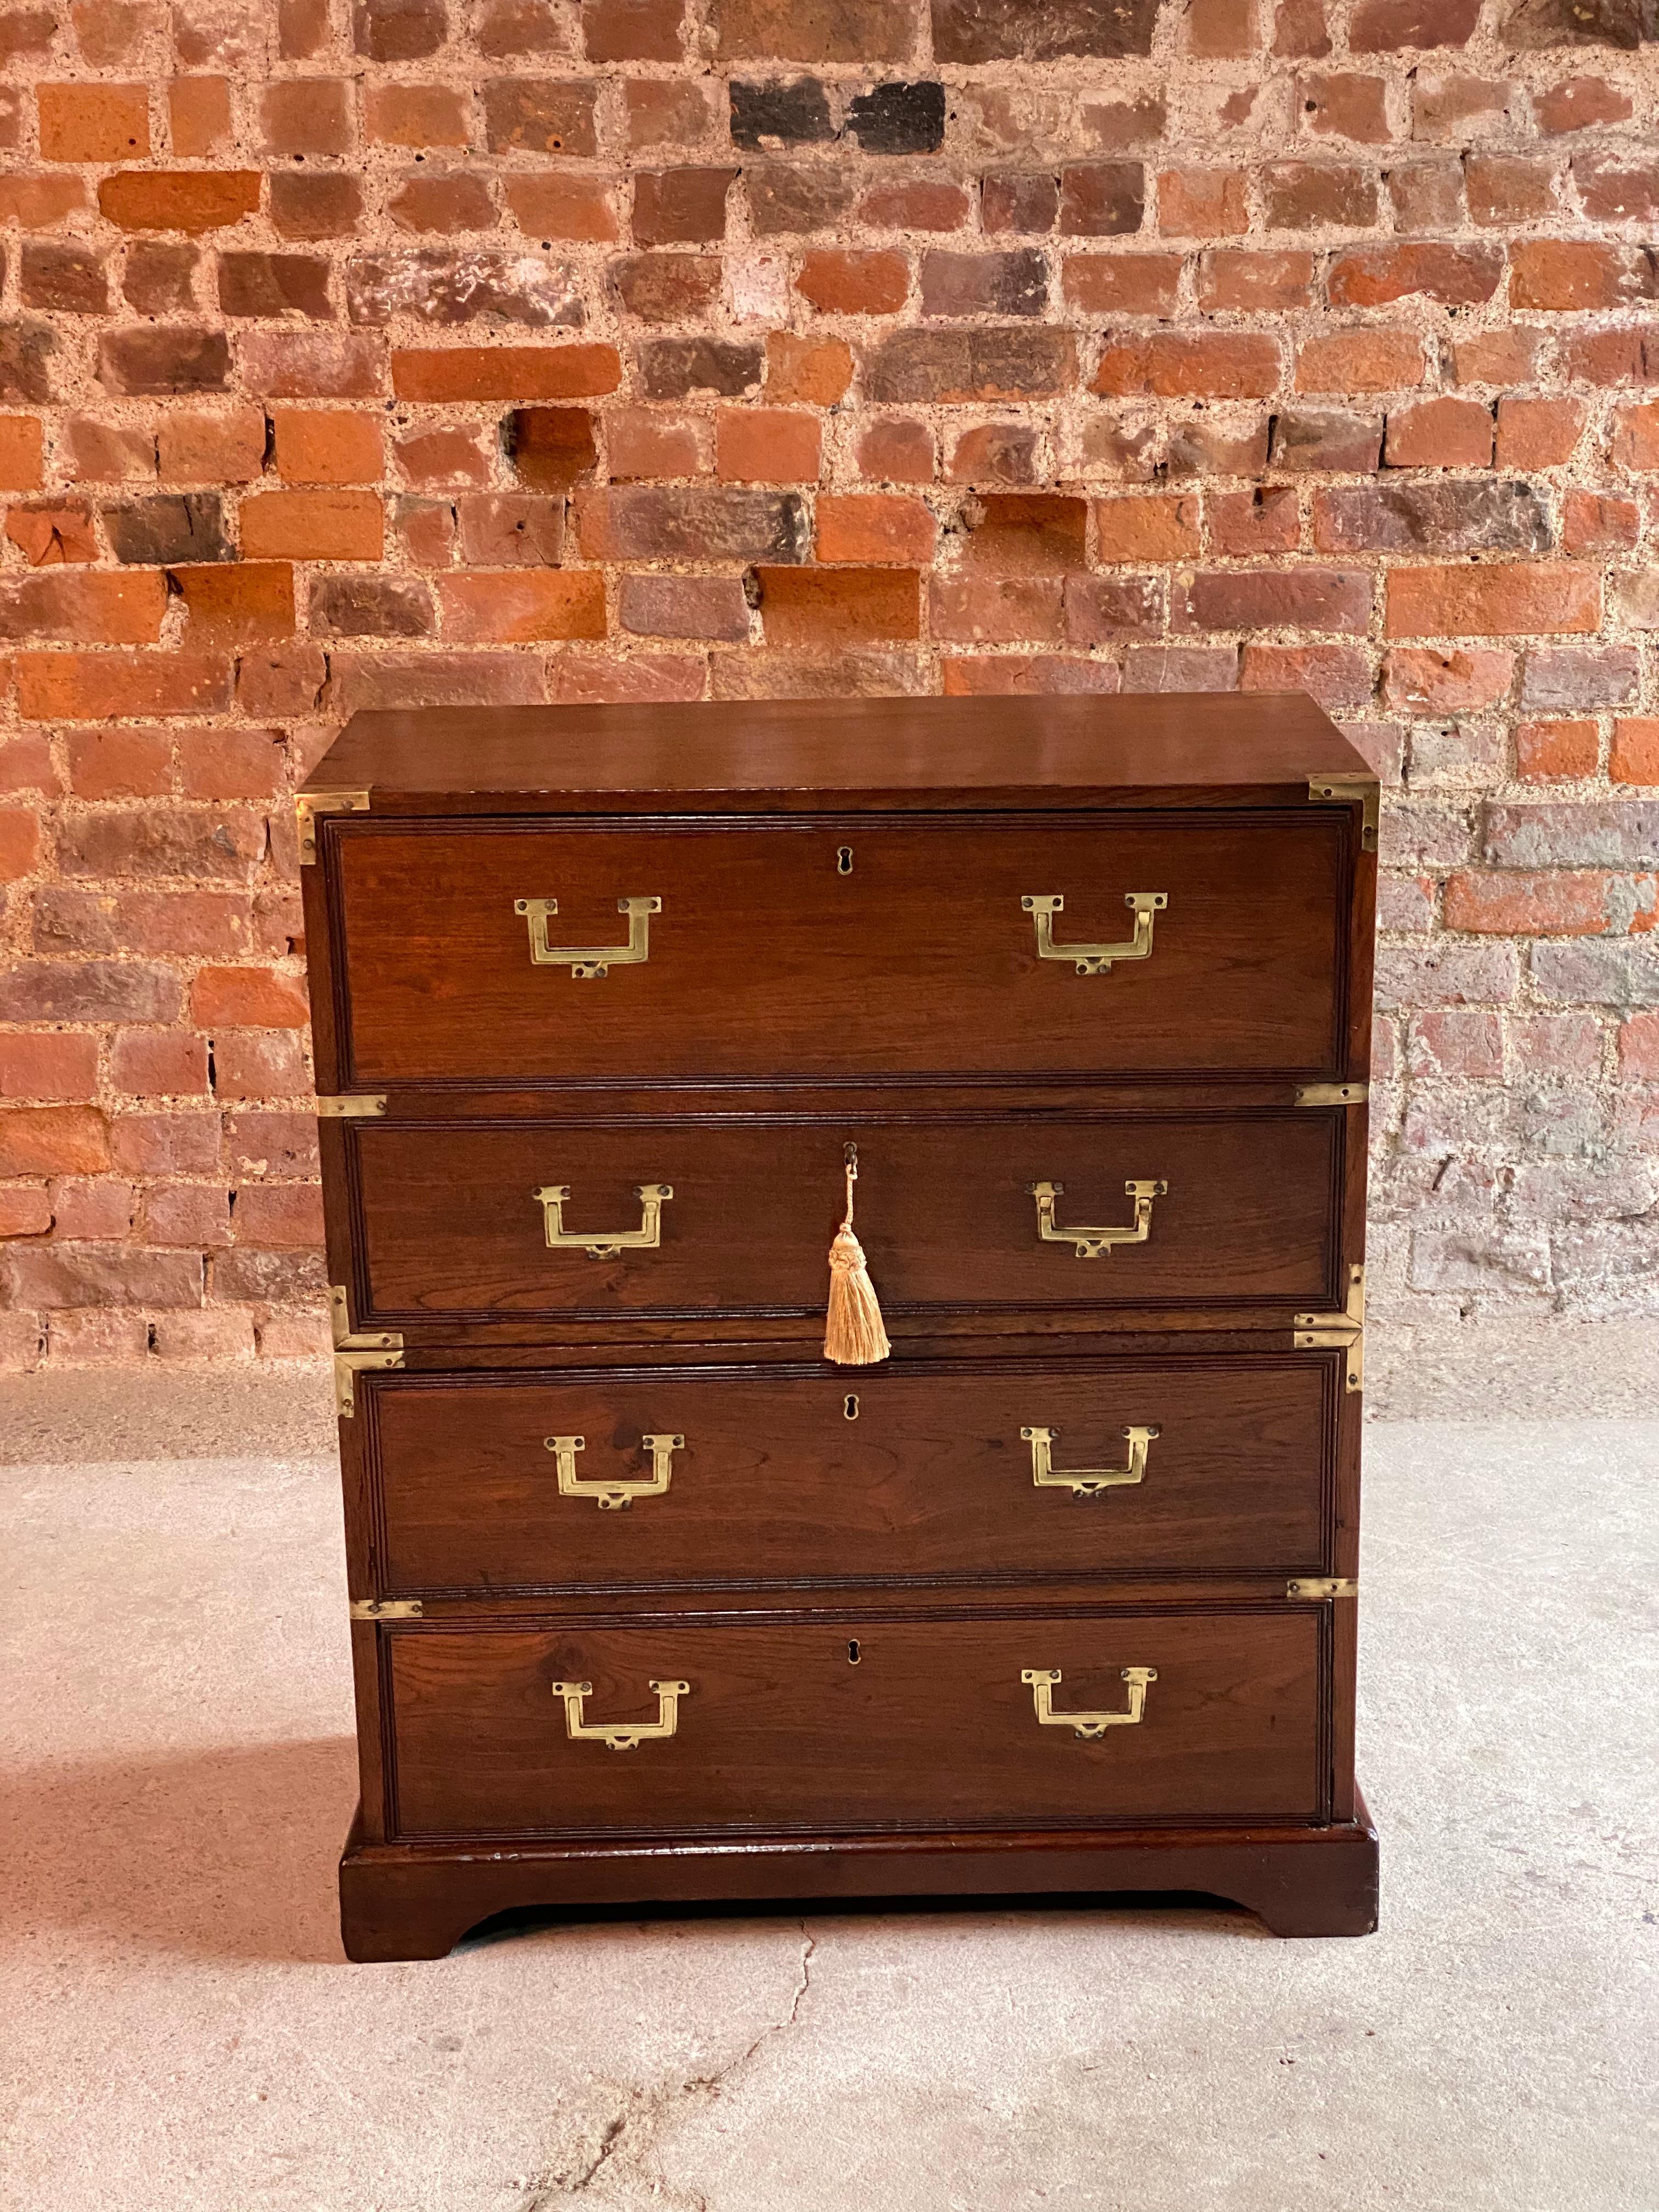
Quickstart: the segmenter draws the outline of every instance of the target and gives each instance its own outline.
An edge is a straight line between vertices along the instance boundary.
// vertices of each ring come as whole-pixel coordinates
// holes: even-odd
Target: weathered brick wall
[[[0,9],[4,704],[1,738],[0,1362],[292,1355],[319,1343],[318,1223],[289,793],[346,713],[362,703],[1307,686],[1342,719],[1395,788],[1385,820],[1375,1289],[1393,1312],[1654,1303],[1659,1032],[1654,861],[1659,819],[1659,586],[1650,562],[1659,466],[1659,172],[1651,0],[9,0]]]

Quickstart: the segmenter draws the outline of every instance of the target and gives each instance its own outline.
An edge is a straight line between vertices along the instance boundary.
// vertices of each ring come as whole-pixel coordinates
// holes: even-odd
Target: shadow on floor
[[[14,1940],[21,1930],[75,1929],[117,1945],[219,1960],[344,1966],[338,1935],[336,1865],[357,1799],[356,1753],[351,1738],[222,1747],[171,1758],[42,1765],[0,1774],[9,1841],[7,1878],[0,1886],[0,1927]]]

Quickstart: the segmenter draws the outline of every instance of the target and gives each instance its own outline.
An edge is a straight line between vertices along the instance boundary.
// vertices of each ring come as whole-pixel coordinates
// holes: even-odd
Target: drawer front
[[[1279,1360],[1170,1360],[1156,1364],[981,1363],[945,1369],[751,1376],[672,1370],[567,1378],[367,1376],[361,1384],[386,1594],[407,1597],[727,1585],[798,1587],[855,1582],[1231,1572],[1317,1573],[1325,1568],[1327,1478],[1335,1437],[1335,1363],[1291,1356]]]
[[[1347,947],[1347,813],[1316,809],[1225,817],[1135,817],[1073,827],[1018,816],[995,828],[860,819],[761,828],[635,824],[545,829],[346,824],[332,842],[331,910],[345,971],[345,1089],[444,1079],[482,1083],[753,1077],[835,1079],[863,1074],[1261,1072],[1309,1077],[1340,1072]],[[1141,892],[1167,902],[1148,915],[1150,954],[1085,975],[1063,947],[1133,945],[1138,925],[1125,899]],[[1057,897],[1064,908],[1044,917],[1022,902]],[[1040,920],[1062,957],[1038,957]],[[659,902],[636,917],[617,910],[629,898]],[[520,910],[520,902],[551,901],[557,914]]]
[[[1170,1823],[1311,1822],[1324,1817],[1329,1759],[1322,1726],[1324,1607],[1207,1614],[1139,1613],[822,1623],[415,1629],[389,1632],[397,1832],[405,1836],[816,1831],[848,1832],[951,1827],[1009,1830]],[[672,1726],[623,1750],[571,1730]],[[1053,1713],[1094,1716],[1095,1740],[1080,1740],[1071,1723],[1038,1719],[1040,1698]],[[687,1686],[664,1698],[650,1683]]]
[[[705,1126],[657,1121],[460,1126],[381,1121],[337,1125],[354,1150],[357,1324],[822,1314],[827,1293],[827,1249],[843,1204],[842,1143],[859,1144],[858,1226],[882,1302],[889,1312],[1273,1304],[1338,1308],[1340,1184],[1348,1118],[1340,1112],[1261,1111],[1052,1120],[1033,1114],[902,1123],[861,1114],[832,1123],[761,1120]],[[1129,1182],[1167,1186],[1146,1200],[1145,1238],[1079,1257],[1084,1231],[1130,1231],[1137,1216]],[[1058,1184],[1048,1241],[1032,1185]],[[590,1254],[586,1242],[653,1234],[657,1242]],[[556,1235],[576,1241],[550,1248],[548,1191],[562,1191]],[[672,1197],[645,1202],[640,1188],[669,1188]]]

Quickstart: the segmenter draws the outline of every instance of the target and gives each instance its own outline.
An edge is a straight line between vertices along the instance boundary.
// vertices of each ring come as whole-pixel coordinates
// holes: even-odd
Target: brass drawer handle
[[[1079,1741],[1099,1741],[1109,1727],[1139,1724],[1143,1717],[1147,1685],[1157,1680],[1157,1670],[1150,1668],[1131,1667],[1121,1669],[1121,1678],[1128,1686],[1127,1711],[1120,1712],[1084,1713],[1057,1713],[1052,1710],[1052,1687],[1062,1680],[1061,1670],[1024,1669],[1019,1679],[1032,1688],[1036,1717],[1040,1725],[1069,1727]]]
[[[678,1698],[690,1692],[691,1686],[684,1680],[653,1680],[647,1685],[659,1698],[659,1717],[655,1722],[617,1725],[590,1724],[584,1718],[585,1700],[592,1692],[592,1682],[552,1681],[551,1693],[563,1700],[568,1735],[571,1740],[600,1741],[614,1751],[633,1751],[643,1741],[671,1738],[677,1731]]]
[[[624,946],[560,947],[550,944],[548,921],[559,911],[556,899],[520,899],[514,902],[516,913],[527,918],[532,964],[568,964],[573,977],[579,980],[604,980],[611,966],[644,963],[648,957],[648,916],[663,909],[660,897],[633,896],[617,899],[617,910],[629,915],[629,938]]]
[[[1092,1498],[1109,1487],[1138,1485],[1145,1480],[1150,1442],[1161,1434],[1158,1425],[1132,1425],[1121,1431],[1130,1446],[1127,1464],[1121,1468],[1057,1470],[1052,1467],[1051,1448],[1060,1433],[1046,1427],[1023,1426],[1019,1436],[1031,1444],[1032,1480],[1035,1486],[1066,1487],[1079,1498]]]
[[[641,1447],[650,1454],[653,1471],[648,1478],[580,1480],[575,1474],[575,1454],[585,1449],[585,1438],[580,1435],[551,1436],[544,1439],[545,1449],[556,1455],[558,1493],[562,1496],[595,1498],[601,1510],[627,1510],[634,1498],[663,1495],[671,1488],[673,1452],[685,1447],[683,1434],[648,1434],[641,1437]]]
[[[1155,914],[1168,908],[1167,893],[1133,892],[1125,895],[1125,903],[1135,915],[1132,939],[1114,945],[1056,944],[1053,936],[1053,917],[1064,909],[1062,895],[1024,895],[1021,908],[1033,916],[1037,957],[1044,960],[1072,961],[1079,975],[1108,974],[1115,963],[1148,959],[1152,953]]]
[[[1060,1227],[1055,1221],[1055,1199],[1064,1192],[1064,1184],[1044,1181],[1027,1186],[1036,1199],[1040,1241],[1073,1243],[1077,1258],[1089,1260],[1108,1256],[1114,1246],[1148,1242],[1154,1198],[1168,1194],[1166,1181],[1127,1181],[1124,1190],[1134,1201],[1133,1224],[1126,1227]]]
[[[597,1236],[592,1232],[569,1232],[563,1228],[562,1206],[570,1195],[569,1186],[545,1186],[532,1194],[543,1207],[546,1244],[553,1249],[580,1249],[592,1258],[611,1258],[624,1249],[659,1248],[661,1206],[673,1197],[672,1187],[663,1182],[635,1187],[643,1208],[640,1229]]]

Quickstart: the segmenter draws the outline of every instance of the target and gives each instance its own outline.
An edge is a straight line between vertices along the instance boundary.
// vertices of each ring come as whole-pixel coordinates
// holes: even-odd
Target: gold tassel
[[[870,1278],[863,1249],[853,1229],[854,1183],[858,1176],[856,1146],[846,1146],[846,1213],[829,1253],[830,1280],[823,1352],[829,1361],[846,1365],[874,1364],[884,1360],[892,1350],[884,1327],[876,1290]]]

